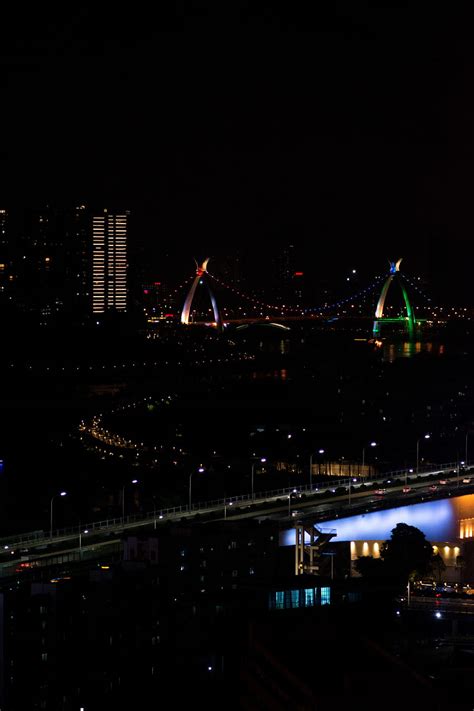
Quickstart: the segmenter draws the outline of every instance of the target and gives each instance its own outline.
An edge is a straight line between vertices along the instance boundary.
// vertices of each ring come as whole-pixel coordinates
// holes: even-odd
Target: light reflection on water
[[[427,539],[433,541],[451,541],[457,538],[473,537],[474,527],[474,494],[461,496],[378,511],[346,518],[314,523],[324,529],[337,529],[337,535],[335,541],[380,540],[386,540],[390,537],[392,529],[399,523],[404,523],[417,527],[425,534]],[[295,539],[294,528],[284,532],[281,538],[282,545],[294,545]]]
[[[393,362],[399,358],[410,358],[422,352],[437,356],[442,356],[445,351],[445,346],[439,343],[435,343],[428,341],[389,341],[383,340],[381,344],[384,361]]]

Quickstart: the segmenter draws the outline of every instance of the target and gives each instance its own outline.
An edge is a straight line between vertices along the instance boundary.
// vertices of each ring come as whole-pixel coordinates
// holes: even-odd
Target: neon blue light
[[[321,590],[321,605],[330,604],[330,592],[331,592],[329,587],[322,587]]]
[[[417,527],[425,534],[428,540],[434,541],[459,539],[459,519],[474,517],[474,494],[449,499],[445,499],[384,510],[351,517],[322,522],[314,524],[324,528],[333,528],[338,531],[334,541],[381,540],[386,540],[390,537],[392,529],[400,522]],[[295,529],[290,529],[282,532],[280,536],[280,546],[295,545]]]

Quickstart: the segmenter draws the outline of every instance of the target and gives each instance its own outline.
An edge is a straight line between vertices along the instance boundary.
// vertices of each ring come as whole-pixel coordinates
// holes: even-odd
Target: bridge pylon
[[[377,305],[375,313],[375,318],[373,326],[373,336],[380,336],[380,328],[382,323],[404,323],[405,329],[410,337],[413,336],[417,323],[415,319],[414,310],[408,296],[406,288],[403,282],[399,277],[401,258],[394,262],[389,260],[390,266],[389,274],[383,286]],[[389,289],[393,282],[397,282],[401,290],[405,304],[406,316],[401,316],[393,318],[383,316],[385,302]]]
[[[213,311],[216,328],[221,331],[223,328],[223,321],[214,295],[209,283],[209,280],[207,276],[207,265],[210,258],[206,258],[201,265],[195,260],[196,264],[196,274],[185,301],[181,315],[181,323],[185,325],[189,325],[190,312],[192,304],[198,284],[201,283],[205,284],[209,295]]]

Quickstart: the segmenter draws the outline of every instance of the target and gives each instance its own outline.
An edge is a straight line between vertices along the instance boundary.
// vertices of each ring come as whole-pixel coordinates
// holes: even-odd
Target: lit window
[[[330,588],[328,587],[325,587],[321,588],[321,605],[330,604]]]
[[[305,607],[309,607],[314,606],[315,602],[314,603],[315,597],[314,592],[315,592],[313,588],[309,588],[304,590],[305,597],[304,601]]]

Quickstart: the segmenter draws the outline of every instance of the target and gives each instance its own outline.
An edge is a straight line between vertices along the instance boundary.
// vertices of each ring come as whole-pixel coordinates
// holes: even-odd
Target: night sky
[[[3,86],[2,93],[1,200],[7,205],[84,202],[130,208],[135,217],[134,241],[156,255],[179,251],[180,258],[230,251],[240,247],[254,251],[259,258],[290,242],[301,247],[315,275],[353,264],[371,274],[383,272],[387,257],[405,255],[406,270],[456,289],[461,300],[470,297],[467,279],[473,250],[474,140],[473,62],[469,19],[448,8],[377,8],[351,3],[331,3],[331,9],[299,16],[295,9],[254,3],[159,3],[154,11],[114,5],[99,14],[92,6],[9,10],[2,22]]]

